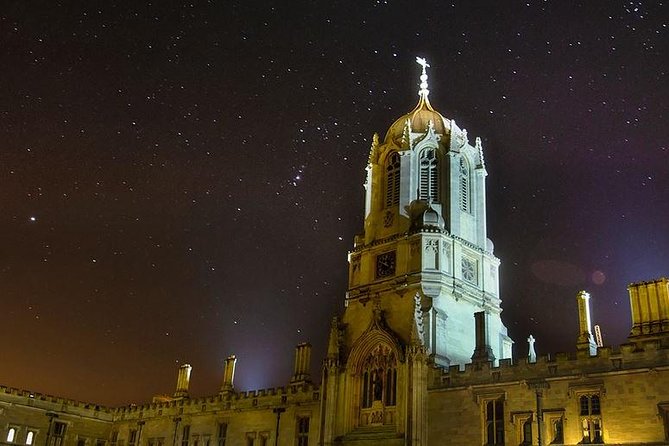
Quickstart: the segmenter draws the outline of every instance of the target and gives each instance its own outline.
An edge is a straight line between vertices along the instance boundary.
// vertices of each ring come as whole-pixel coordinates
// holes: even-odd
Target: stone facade
[[[597,347],[590,325],[588,293],[580,292],[575,298],[580,320],[574,322],[575,352],[512,360],[512,344],[501,318],[499,264],[486,230],[485,162],[480,138],[472,146],[465,131],[430,106],[425,60],[417,59],[423,65],[418,106],[392,124],[384,139],[374,135],[367,170],[364,232],[356,237],[349,259],[349,280],[344,313],[332,320],[327,352],[319,385],[310,378],[311,345],[304,343],[296,347],[293,373],[285,387],[241,392],[234,388],[236,356],[226,358],[221,388],[212,396],[197,398],[189,396],[190,365],[179,367],[174,395],[157,397],[151,403],[111,409],[0,386],[0,443],[13,445],[78,446],[276,446],[343,445],[371,446],[607,444],[634,445],[669,445],[669,279],[629,285],[632,319],[629,342],[616,348]]]

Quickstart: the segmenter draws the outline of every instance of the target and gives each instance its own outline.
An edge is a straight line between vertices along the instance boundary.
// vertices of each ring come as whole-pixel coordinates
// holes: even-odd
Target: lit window
[[[603,443],[600,398],[599,394],[584,394],[579,397],[580,416],[580,420],[582,432],[582,444],[599,444]]]
[[[504,405],[502,399],[488,400],[485,405],[485,445],[491,445],[500,446],[504,445]]]
[[[422,150],[420,157],[420,174],[419,199],[437,201],[439,200],[439,175],[437,151],[433,148]]]
[[[299,417],[297,421],[297,446],[308,446],[309,428],[309,423],[310,419],[307,417]]]
[[[386,170],[386,194],[385,207],[390,207],[399,204],[400,186],[400,157],[397,152],[393,152],[388,159]]]
[[[14,442],[14,441],[16,434],[16,428],[12,427],[10,428],[9,428],[6,439],[7,442],[10,443]]]
[[[470,212],[470,178],[469,165],[467,161],[464,157],[460,157],[460,176],[459,180],[460,206],[461,210],[465,212]]]
[[[32,445],[33,445],[35,437],[35,431],[30,431],[30,429],[27,433],[26,437],[26,441],[25,444],[29,446]]]

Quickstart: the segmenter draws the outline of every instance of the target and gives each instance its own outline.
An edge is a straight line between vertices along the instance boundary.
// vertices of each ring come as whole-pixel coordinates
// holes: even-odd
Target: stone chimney
[[[630,301],[632,320],[632,328],[629,337],[630,342],[664,338],[669,337],[669,279],[665,278],[661,278],[653,281],[629,284],[628,289],[630,297]]]
[[[176,390],[174,394],[174,398],[188,398],[189,394],[188,393],[190,378],[190,376],[192,369],[191,365],[187,364],[182,364],[179,368],[176,387]]]
[[[236,362],[236,355],[231,355],[226,358],[223,376],[223,381],[221,389],[221,393],[228,393],[234,391],[234,383],[233,385]]]
[[[580,291],[577,295],[577,299],[579,319],[579,334],[577,340],[577,351],[587,351],[590,356],[596,356],[597,352],[597,347],[592,332],[591,327],[590,308],[589,304],[590,296],[586,291]]]
[[[474,313],[475,321],[476,347],[471,361],[476,364],[480,364],[494,362],[495,358],[491,349],[489,339],[489,316],[487,312],[483,311]]]
[[[312,346],[308,343],[302,343],[296,346],[295,351],[294,373],[290,381],[291,384],[299,384],[311,381],[310,374],[310,361]]]

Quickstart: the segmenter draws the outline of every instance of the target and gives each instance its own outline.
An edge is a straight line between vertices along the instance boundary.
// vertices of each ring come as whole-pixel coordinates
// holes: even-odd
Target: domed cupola
[[[397,146],[402,147],[402,142],[405,137],[407,129],[412,133],[426,133],[431,123],[434,133],[441,135],[442,137],[450,134],[450,120],[447,119],[432,107],[428,98],[429,93],[427,80],[426,67],[430,67],[423,58],[417,58],[416,60],[422,67],[421,81],[419,93],[419,101],[415,108],[410,112],[397,119],[390,127],[384,139],[384,143],[393,143]]]
[[[414,200],[409,207],[409,214],[411,221],[410,232],[425,231],[439,232],[445,230],[445,223],[443,217],[433,207],[431,202],[422,200]]]

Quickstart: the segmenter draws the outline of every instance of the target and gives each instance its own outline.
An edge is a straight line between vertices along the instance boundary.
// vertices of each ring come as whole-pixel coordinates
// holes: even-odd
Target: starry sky
[[[364,171],[373,132],[383,135],[391,123],[418,103],[418,55],[428,58],[432,106],[474,136],[482,136],[488,173],[488,230],[501,266],[503,316],[519,356],[527,355],[527,335],[534,334],[538,354],[574,350],[577,331],[576,292],[586,288],[592,295],[592,322],[600,325],[607,345],[623,343],[630,327],[626,284],[669,275],[669,196],[667,8],[663,2],[627,1],[315,1],[311,0],[78,1],[9,0],[0,11],[0,285],[2,356],[0,384],[115,406],[148,401],[155,394],[173,393],[179,364],[192,363],[191,395],[214,395],[220,387],[224,357],[238,355],[236,387],[243,390],[286,384],[291,376],[294,344],[307,340],[314,344],[313,367],[317,381],[331,316],[342,311],[346,285],[347,251],[362,228]]]

